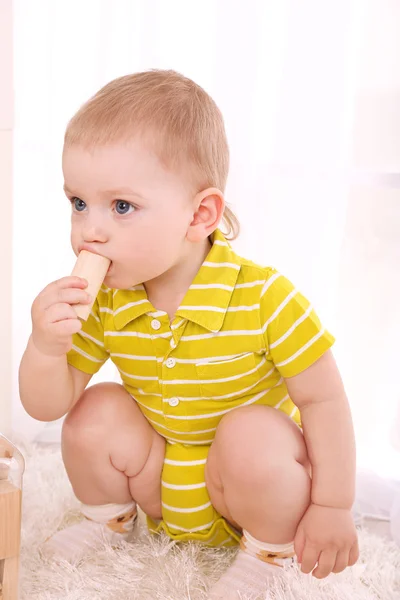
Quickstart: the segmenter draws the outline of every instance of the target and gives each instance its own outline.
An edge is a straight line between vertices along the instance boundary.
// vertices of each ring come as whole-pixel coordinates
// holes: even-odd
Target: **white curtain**
[[[400,323],[398,306],[400,243],[400,8],[399,0],[302,0],[200,0],[15,0],[15,85],[16,99],[14,229],[14,378],[30,329],[30,302],[48,282],[69,273],[74,260],[69,245],[69,206],[63,197],[60,158],[64,125],[78,107],[103,84],[120,75],[150,68],[173,68],[196,80],[213,96],[224,113],[232,158],[227,197],[241,220],[243,233],[236,244],[237,250],[257,262],[274,265],[291,278],[310,297],[325,323],[337,335],[336,356],[344,377],[352,407],[357,435],[359,464],[382,476],[399,479],[400,420],[397,378]],[[44,427],[23,414],[14,385],[14,428],[34,436]],[[114,377],[112,370],[101,372],[101,378]]]

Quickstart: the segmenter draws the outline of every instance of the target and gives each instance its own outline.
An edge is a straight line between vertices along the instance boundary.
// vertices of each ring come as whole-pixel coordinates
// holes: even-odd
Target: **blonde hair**
[[[77,144],[89,147],[120,141],[126,141],[134,135],[144,135],[157,144],[157,154],[162,162],[170,168],[181,168],[188,165],[193,174],[197,192],[210,187],[215,187],[224,192],[229,168],[229,151],[222,114],[213,100],[202,88],[191,80],[172,70],[152,70],[121,77],[110,82],[101,89],[81,107],[68,124],[65,135],[64,143],[66,147]],[[231,209],[226,205],[223,217],[224,230],[228,239],[234,239],[238,236],[240,227],[238,220]]]

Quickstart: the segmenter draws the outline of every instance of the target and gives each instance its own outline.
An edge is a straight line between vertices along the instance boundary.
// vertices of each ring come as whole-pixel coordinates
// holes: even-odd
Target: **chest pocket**
[[[224,360],[213,361],[211,358],[208,362],[197,363],[196,367],[201,393],[204,398],[224,401],[235,400],[253,392],[252,390],[257,384],[260,379],[260,375],[257,364],[256,355],[252,352],[243,354]]]

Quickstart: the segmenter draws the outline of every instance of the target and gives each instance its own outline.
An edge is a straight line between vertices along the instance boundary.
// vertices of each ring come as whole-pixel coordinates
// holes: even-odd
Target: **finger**
[[[305,544],[305,536],[304,532],[302,528],[298,528],[298,529],[295,536],[294,543],[294,547],[297,558],[298,563],[301,564],[302,562],[303,553]]]
[[[315,566],[318,560],[319,552],[316,547],[306,543],[304,548],[303,553],[301,564],[301,571],[306,574],[311,573]]]
[[[62,337],[66,337],[74,334],[80,331],[82,327],[82,322],[78,319],[67,319],[53,324],[52,328],[55,335]]]
[[[348,564],[348,566],[352,566],[358,561],[359,557],[359,550],[358,539],[353,545],[350,550]]]
[[[62,291],[65,290],[84,290],[88,284],[85,279],[76,277],[67,277],[50,284],[41,292],[33,304],[39,307],[43,310],[49,307],[50,305],[55,303],[56,299],[59,299]]]
[[[76,313],[74,309],[70,304],[66,303],[62,303],[53,305],[47,309],[44,317],[46,321],[50,324],[69,319],[76,319],[77,317]]]
[[[86,291],[81,289],[67,288],[65,289],[60,289],[57,294],[57,303],[65,303],[73,305],[76,304],[86,304],[90,303],[91,299],[90,295]]]
[[[59,289],[69,288],[73,287],[78,288],[83,288],[87,287],[88,283],[86,279],[81,277],[75,276],[66,276],[49,284],[43,291],[44,292],[50,289],[56,288]]]
[[[313,575],[315,578],[320,579],[327,577],[332,571],[334,567],[336,561],[337,551],[329,549],[330,550],[323,550],[320,555],[318,559],[318,567],[314,570]]]
[[[349,550],[343,550],[339,551],[336,557],[336,561],[334,567],[333,566],[332,572],[336,574],[341,572],[348,566],[349,562]]]

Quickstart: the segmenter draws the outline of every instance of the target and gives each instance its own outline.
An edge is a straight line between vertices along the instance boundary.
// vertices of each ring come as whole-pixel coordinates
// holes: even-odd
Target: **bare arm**
[[[311,497],[312,503],[323,506],[350,509],[354,501],[356,460],[354,433],[350,409],[341,378],[332,354],[329,350],[317,362],[302,373],[286,380],[289,393],[293,401],[300,410],[305,440],[312,467],[312,488]]]
[[[68,365],[66,355],[56,356],[48,356],[37,349],[30,338],[21,362],[19,372],[19,386],[21,402],[29,415],[40,421],[51,421],[63,417],[79,399],[90,380],[92,376]]]

